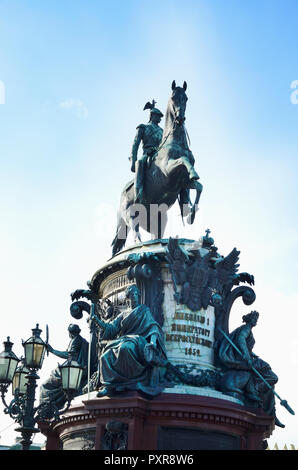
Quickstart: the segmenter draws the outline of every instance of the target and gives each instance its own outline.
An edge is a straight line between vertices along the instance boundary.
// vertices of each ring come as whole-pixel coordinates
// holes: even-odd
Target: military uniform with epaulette
[[[145,174],[146,170],[150,165],[161,143],[163,133],[163,129],[158,124],[163,116],[160,110],[154,107],[155,103],[153,99],[152,103],[147,102],[143,110],[150,109],[150,119],[148,124],[140,124],[137,128],[137,132],[133,144],[130,158],[131,162],[131,171],[136,173],[135,196],[135,201],[140,203],[144,201],[144,188]],[[137,160],[138,151],[141,141],[143,145],[143,155],[141,159]]]

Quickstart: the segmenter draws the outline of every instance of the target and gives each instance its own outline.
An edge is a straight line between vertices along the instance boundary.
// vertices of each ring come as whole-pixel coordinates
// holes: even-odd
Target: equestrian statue
[[[136,172],[136,178],[128,183],[122,191],[118,213],[117,229],[115,237],[112,243],[113,251],[113,256],[124,247],[129,230],[133,231],[135,240],[141,242],[139,230],[140,227],[149,232],[154,239],[159,239],[163,237],[167,219],[167,210],[178,200],[182,218],[188,215],[188,222],[192,224],[194,220],[203,186],[199,181],[199,177],[194,168],[195,159],[188,145],[188,136],[184,125],[186,105],[188,99],[186,93],[187,85],[185,81],[181,88],[173,80],[171,95],[169,99],[165,116],[165,126],[161,137],[161,129],[158,125],[162,116],[161,112],[155,108],[155,102],[147,103],[144,109],[151,109],[149,124],[139,126],[134,143],[130,159],[132,163],[131,170]],[[137,161],[137,151],[141,141],[143,141],[143,157]],[[196,197],[194,203],[190,202],[190,189],[196,190]]]

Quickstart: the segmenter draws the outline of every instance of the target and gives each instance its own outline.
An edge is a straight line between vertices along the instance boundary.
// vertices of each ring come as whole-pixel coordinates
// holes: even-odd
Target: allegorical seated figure
[[[70,355],[73,360],[78,362],[84,369],[81,382],[81,387],[83,387],[87,380],[88,350],[89,343],[80,335],[81,330],[77,324],[70,324],[68,328],[69,335],[71,339],[66,351],[60,351],[53,349],[53,347],[49,345],[47,347],[49,352],[63,359],[67,359]],[[61,374],[58,366],[57,368],[52,371],[48,380],[41,385],[40,390],[40,403],[49,401],[59,409],[63,408],[66,401],[66,397],[63,391],[62,386]]]
[[[224,338],[221,343],[218,350],[218,355],[219,359],[226,371],[224,378],[224,387],[231,392],[237,392],[242,390],[248,399],[259,403],[265,413],[271,416],[275,416],[275,424],[281,427],[285,427],[277,418],[275,412],[275,397],[273,391],[278,379],[276,375],[271,369],[270,365],[252,352],[253,348],[255,344],[255,340],[251,329],[256,326],[259,316],[259,312],[253,311],[242,317],[244,324],[233,331],[229,336],[233,344],[241,351],[241,356],[228,340]],[[270,389],[259,376],[254,372],[252,368],[257,370],[271,387]]]
[[[166,353],[164,343],[164,335],[160,326],[154,319],[148,307],[140,303],[140,293],[136,285],[131,285],[125,292],[129,305],[129,309],[120,314],[110,323],[103,322],[96,316],[92,316],[102,330],[101,339],[108,341],[99,358],[100,367],[100,382],[102,386],[97,395],[99,397],[127,390],[137,390],[151,396],[157,396],[168,384],[163,380],[164,370],[160,367],[166,360]]]

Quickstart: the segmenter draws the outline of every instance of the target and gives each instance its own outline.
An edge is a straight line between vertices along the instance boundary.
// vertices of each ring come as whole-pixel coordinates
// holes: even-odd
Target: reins
[[[175,120],[172,128],[171,130],[170,128],[170,130],[166,136],[163,141],[160,145],[160,146],[155,148],[155,153],[158,153],[164,146],[167,140],[170,135],[174,130],[176,125],[176,124]]]

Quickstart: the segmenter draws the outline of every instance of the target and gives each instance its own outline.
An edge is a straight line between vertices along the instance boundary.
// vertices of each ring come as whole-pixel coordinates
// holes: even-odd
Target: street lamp
[[[10,337],[7,337],[7,341],[3,343],[5,349],[0,355],[0,385],[8,385],[12,382],[15,371],[19,360],[16,355],[12,352],[12,348],[13,344],[10,340]]]
[[[62,388],[67,398],[67,405],[63,410],[59,410],[51,401],[41,403],[38,407],[34,407],[35,398],[38,376],[36,372],[42,367],[43,362],[47,345],[40,337],[42,331],[37,323],[36,328],[32,329],[32,336],[26,341],[23,344],[25,355],[20,366],[17,368],[19,360],[16,355],[12,352],[12,344],[9,338],[4,343],[5,350],[0,355],[0,388],[2,401],[5,406],[4,412],[12,417],[21,426],[15,430],[23,435],[21,442],[23,450],[29,450],[32,440],[32,434],[40,432],[39,428],[35,426],[38,422],[58,420],[61,415],[68,409],[75,394],[79,391],[83,368],[69,356],[68,360],[60,367],[62,383]],[[5,396],[11,383],[14,397],[9,406],[5,400]]]
[[[25,352],[25,360],[27,367],[32,368],[37,370],[41,368],[44,358],[47,345],[40,337],[42,331],[37,323],[36,328],[32,329],[32,336],[26,341],[23,344]]]
[[[70,354],[68,359],[59,367],[61,373],[62,383],[62,387],[64,391],[70,394],[75,393],[79,390],[83,371],[84,369],[77,362],[72,359]]]

